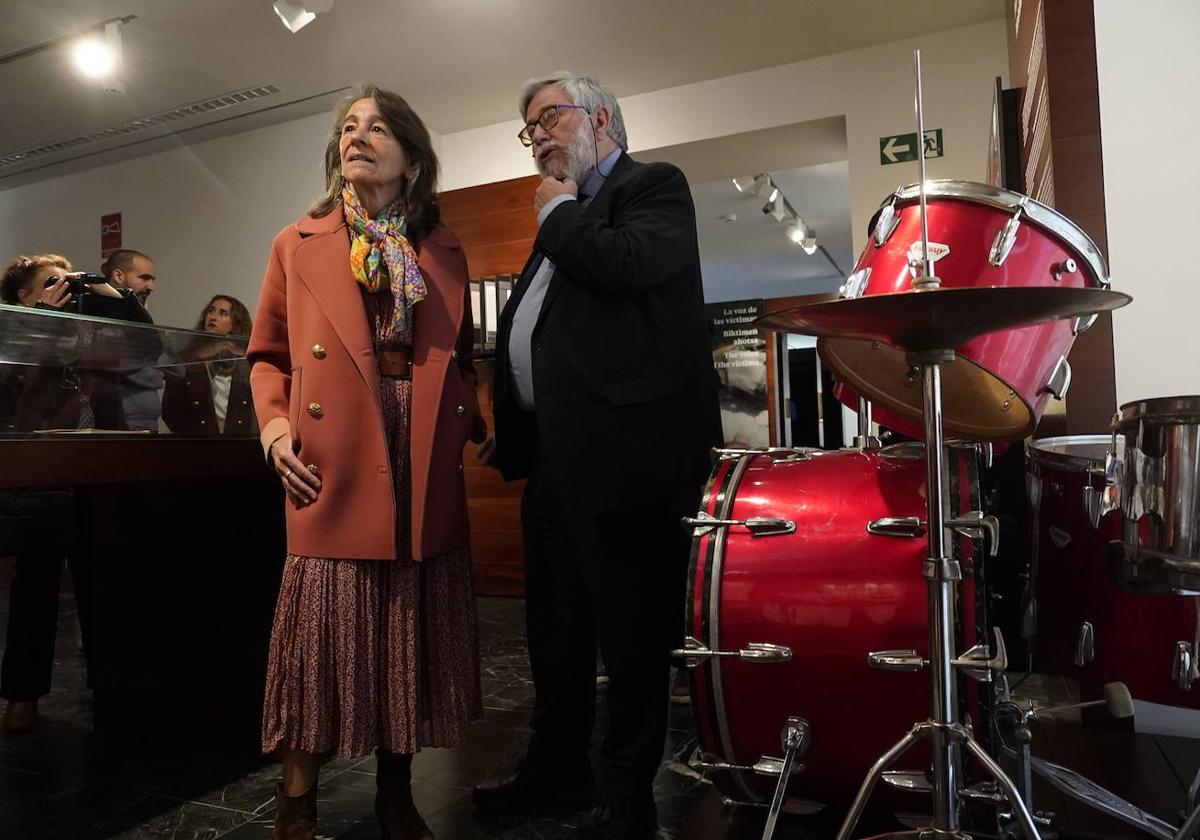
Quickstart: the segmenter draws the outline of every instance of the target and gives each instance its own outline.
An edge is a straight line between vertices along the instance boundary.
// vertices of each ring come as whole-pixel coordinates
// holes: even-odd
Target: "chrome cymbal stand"
[[[874,788],[886,770],[920,739],[927,738],[931,741],[933,813],[931,825],[914,833],[921,838],[968,838],[961,829],[960,810],[963,781],[963,749],[970,753],[995,781],[998,799],[1005,798],[1028,840],[1040,840],[1039,832],[1013,781],[983,749],[960,719],[955,668],[963,668],[989,681],[992,671],[1003,671],[1006,665],[1002,638],[997,631],[997,656],[992,659],[985,645],[977,645],[958,658],[954,658],[954,609],[962,576],[960,563],[946,554],[948,529],[965,529],[971,532],[991,531],[980,512],[947,519],[946,455],[942,418],[941,366],[955,361],[953,349],[928,349],[908,354],[908,364],[919,366],[922,379],[926,461],[926,497],[929,551],[923,568],[927,584],[929,627],[929,659],[921,659],[914,651],[889,651],[871,655],[871,662],[878,667],[914,671],[929,667],[931,678],[931,719],[919,722],[874,764],[858,792],[838,834],[838,840],[849,840]],[[920,51],[914,52],[923,256],[913,285],[915,294],[939,288],[929,257],[924,150],[924,130]]]

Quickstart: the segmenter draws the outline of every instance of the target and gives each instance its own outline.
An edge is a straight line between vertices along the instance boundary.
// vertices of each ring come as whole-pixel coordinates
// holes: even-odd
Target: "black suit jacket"
[[[690,487],[700,487],[710,471],[710,448],[721,444],[720,419],[710,337],[704,307],[694,208],[686,179],[678,168],[664,163],[640,164],[623,153],[590,205],[568,201],[554,209],[542,225],[516,291],[501,316],[498,331],[494,389],[497,454],[503,476],[511,480],[536,474],[567,498],[600,510],[629,504],[671,500]],[[523,411],[515,401],[507,349],[513,316],[543,256],[556,265],[533,335],[534,412]]]

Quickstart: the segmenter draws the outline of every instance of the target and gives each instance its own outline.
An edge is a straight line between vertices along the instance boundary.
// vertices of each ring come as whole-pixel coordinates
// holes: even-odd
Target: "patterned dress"
[[[380,393],[391,461],[397,510],[399,558],[395,561],[335,559],[287,555],[272,631],[264,709],[262,747],[265,754],[286,747],[320,755],[359,756],[378,746],[393,753],[412,753],[424,746],[453,746],[464,740],[471,722],[482,717],[472,566],[468,547],[419,561],[411,559],[410,380],[380,378]],[[389,292],[373,294],[361,289],[376,351],[411,348],[411,326],[401,334],[390,326],[394,302]],[[420,317],[420,303],[412,309],[414,318]]]

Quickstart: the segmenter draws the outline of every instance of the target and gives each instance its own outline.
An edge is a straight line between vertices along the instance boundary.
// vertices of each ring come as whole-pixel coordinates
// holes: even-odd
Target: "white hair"
[[[559,86],[573,104],[583,106],[591,114],[599,107],[605,107],[611,116],[607,134],[622,150],[628,151],[628,142],[620,105],[614,95],[603,85],[594,78],[583,76],[567,71],[559,71],[543,77],[531,79],[524,84],[519,104],[520,117],[525,118],[529,104],[541,89],[550,86]]]

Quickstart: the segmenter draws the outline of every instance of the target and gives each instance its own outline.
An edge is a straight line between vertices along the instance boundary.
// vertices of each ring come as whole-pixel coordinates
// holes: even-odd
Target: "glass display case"
[[[249,367],[245,357],[248,338],[18,306],[0,305],[0,436],[126,433],[256,437],[258,429],[249,388]]]

